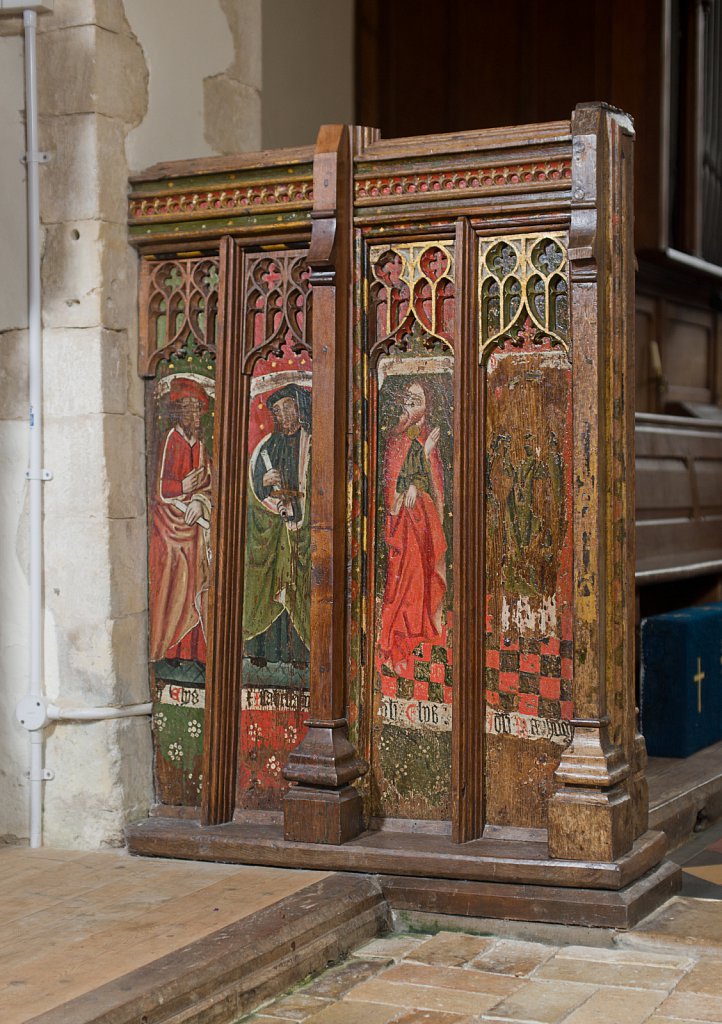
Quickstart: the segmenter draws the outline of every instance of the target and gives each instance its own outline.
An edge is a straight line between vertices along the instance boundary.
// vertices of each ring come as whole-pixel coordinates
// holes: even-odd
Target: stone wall
[[[45,691],[49,699],[66,706],[120,705],[148,700],[143,385],[137,375],[137,257],[126,241],[127,175],[154,162],[260,148],[262,0],[55,0],[55,14],[38,17],[40,146],[51,153],[51,162],[40,169],[43,242],[44,464],[55,476],[44,486]],[[4,186],[0,198],[0,444],[0,766],[0,841],[21,841],[28,836],[28,737],[14,719],[14,704],[26,692],[28,668],[27,503],[27,340],[25,232],[23,49],[19,19],[0,20],[0,175]],[[144,815],[152,799],[150,723],[147,717],[89,724],[59,723],[47,730],[45,762],[56,778],[45,784],[44,842],[58,846],[94,847],[122,843],[124,823]],[[289,111],[287,145],[295,123]]]

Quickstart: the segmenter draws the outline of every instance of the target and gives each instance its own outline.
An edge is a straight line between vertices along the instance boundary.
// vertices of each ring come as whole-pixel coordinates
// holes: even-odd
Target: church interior
[[[109,847],[135,865],[167,865],[163,883],[200,902],[185,971],[199,958],[196,1020],[232,1020],[308,975],[392,927],[421,931],[526,922],[545,943],[559,926],[625,935],[686,898],[720,899],[722,869],[700,837],[722,819],[722,12],[719,0],[476,3],[382,0],[184,0],[57,0],[0,6],[0,125],[5,140],[0,308],[3,498],[0,669],[9,681],[2,698],[0,847],[11,854],[9,878],[32,878],[19,853],[28,847],[56,868]],[[48,990],[36,1007],[49,1024],[107,1019],[175,1021],[189,990],[151,967],[131,1000],[114,974],[104,1002],[77,981],[65,1011]],[[222,891],[236,959],[224,966],[200,890]],[[259,878],[250,946],[236,897]],[[20,1023],[20,997],[6,992]]]

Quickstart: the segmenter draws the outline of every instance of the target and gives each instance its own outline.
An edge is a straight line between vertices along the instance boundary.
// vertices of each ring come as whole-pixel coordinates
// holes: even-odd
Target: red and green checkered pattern
[[[560,639],[555,637],[529,638],[520,637],[515,640],[503,634],[497,640],[489,631],[486,637],[485,680],[485,697],[487,706],[506,712],[514,712],[547,719],[571,719],[573,715],[573,644],[571,638]]]
[[[436,643],[421,643],[407,659],[406,669],[402,673],[397,675],[387,666],[382,664],[378,652],[376,658],[376,669],[382,695],[386,697],[427,701],[452,704],[452,675],[453,667],[452,628],[453,615],[448,611],[446,624],[443,626],[440,638]]]

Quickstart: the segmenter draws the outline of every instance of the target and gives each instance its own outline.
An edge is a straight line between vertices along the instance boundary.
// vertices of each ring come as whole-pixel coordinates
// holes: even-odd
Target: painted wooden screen
[[[246,254],[243,273],[244,373],[250,377],[246,458],[247,467],[242,622],[243,645],[238,807],[278,809],[287,784],[281,775],[289,754],[303,738],[309,707],[310,608],[311,565],[310,554],[312,395],[309,270],[305,248],[286,251]]]
[[[627,117],[598,104],[578,107],[571,121],[441,137],[383,141],[371,130],[323,127],[314,151],[287,159],[267,154],[233,171],[207,167],[203,188],[189,200],[174,179],[161,188],[152,177],[135,230],[165,269],[144,265],[151,346],[149,493],[164,495],[163,455],[172,434],[198,433],[205,455],[180,481],[186,528],[211,525],[203,569],[172,597],[192,593],[199,624],[209,601],[201,816],[208,824],[284,812],[285,841],[343,844],[366,826],[450,834],[457,843],[522,828],[528,838],[547,828],[551,857],[612,859],[627,851],[646,823],[643,743],[635,736],[632,658],[633,523],[632,401],[628,323],[631,306],[631,129]],[[176,265],[188,281],[200,266],[218,268],[215,391],[211,340],[166,345],[166,313]],[[181,650],[172,636],[154,656],[158,738],[175,672],[202,671],[200,635],[190,631]],[[201,772],[178,754],[180,730],[203,725],[197,714],[156,746],[176,802],[196,802]],[[177,232],[199,252],[178,254]],[[168,228],[147,226],[157,216],[168,217]],[[211,444],[213,395],[218,412]]]
[[[217,256],[142,262],[141,280],[142,331],[145,343],[141,368],[150,379],[146,390],[148,529],[149,643],[156,785],[159,803],[199,806],[202,784],[209,588],[212,553],[211,536],[216,349],[219,266]]]
[[[217,800],[226,808],[278,810],[287,785],[281,773],[289,753],[303,736],[309,701],[311,367],[309,270],[306,261],[312,184],[308,150],[284,153],[288,160],[250,160],[240,167],[222,159],[186,163],[183,174],[137,179],[131,199],[131,233],[141,249],[139,370],[146,379],[149,612],[149,645],[157,803],[195,809]],[[220,733],[224,738],[221,758],[214,747]]]

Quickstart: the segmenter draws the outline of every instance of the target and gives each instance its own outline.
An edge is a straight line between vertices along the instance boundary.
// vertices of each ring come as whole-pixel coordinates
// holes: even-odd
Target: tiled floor
[[[673,855],[685,871],[684,891],[630,933],[606,934],[606,949],[563,944],[580,940],[555,933],[554,944],[444,931],[436,935],[395,935],[372,942],[347,961],[261,1009],[249,1019],[273,1024],[301,1020],[313,1024],[457,1024],[486,1021],[544,1024],[722,1024],[722,823],[699,835]],[[325,877],[323,873],[129,857],[124,851],[82,852],[0,847],[0,1024],[18,1024],[206,936]]]
[[[258,1024],[281,1024],[285,1021],[303,1021],[307,1024],[473,1024],[477,1022],[552,1024],[686,1024],[693,1022],[722,1022],[722,959],[700,956],[685,949],[663,951],[566,946],[562,948],[531,942],[441,932],[434,936],[398,935],[375,940],[356,952],[350,960],[243,1019]]]
[[[18,1024],[234,922],[325,877],[324,873],[191,862],[133,858],[121,851],[80,852],[0,846],[0,1023]]]
[[[672,855],[683,868],[683,890],[678,896],[629,933],[608,934],[607,940],[617,948],[548,944],[443,931],[434,936],[396,935],[376,940],[356,952],[350,960],[243,1019],[261,1024],[303,1021],[307,1024],[471,1024],[486,1021],[546,1024],[722,1024],[722,905],[722,822],[695,837]]]
[[[722,823],[718,823],[708,830],[700,833],[671,856],[681,865],[683,870],[683,883],[682,896],[705,899],[722,900]]]

